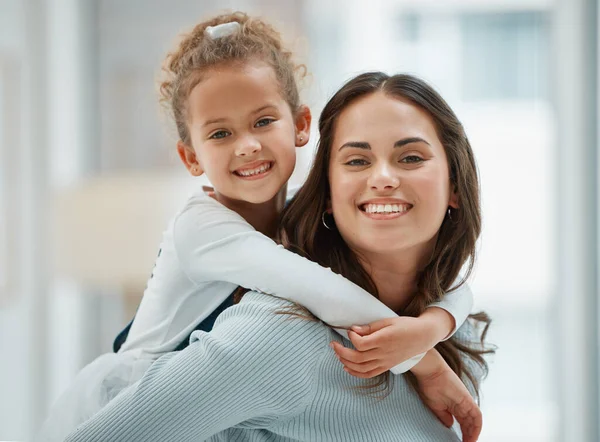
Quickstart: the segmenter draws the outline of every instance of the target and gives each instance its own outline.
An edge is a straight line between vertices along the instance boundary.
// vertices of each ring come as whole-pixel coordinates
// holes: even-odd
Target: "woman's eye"
[[[255,125],[255,127],[262,127],[270,125],[271,123],[275,121],[274,119],[270,118],[262,118],[264,119],[260,119]]]
[[[419,163],[424,161],[423,158],[420,157],[415,155],[410,155],[405,157],[400,161],[402,162],[412,164]]]
[[[226,137],[230,134],[229,133],[228,131],[221,130],[212,134],[209,138],[212,139],[221,139]]]
[[[345,163],[345,165],[352,166],[363,166],[368,164],[368,162],[366,160],[362,159],[353,159]]]

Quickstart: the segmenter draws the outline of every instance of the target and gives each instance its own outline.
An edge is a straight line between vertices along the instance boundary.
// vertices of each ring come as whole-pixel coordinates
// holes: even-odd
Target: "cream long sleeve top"
[[[394,312],[366,291],[334,272],[287,250],[256,230],[240,215],[199,191],[191,197],[185,206],[175,217],[164,234],[156,264],[128,336],[120,351],[135,349],[156,355],[171,351],[187,338],[197,325],[218,307],[237,286],[279,296],[304,306],[316,316],[345,335],[344,328],[396,316]],[[456,326],[449,338],[465,320],[472,309],[473,296],[467,284],[455,291],[447,293],[441,301],[432,305],[446,310],[454,317]],[[407,371],[419,361],[422,355],[417,356],[393,368],[391,372],[400,373]]]

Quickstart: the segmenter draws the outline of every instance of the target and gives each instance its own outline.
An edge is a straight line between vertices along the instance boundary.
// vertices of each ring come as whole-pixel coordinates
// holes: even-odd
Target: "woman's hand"
[[[419,385],[419,394],[424,402],[440,420],[443,424],[449,427],[453,425],[453,417],[457,420],[461,428],[464,442],[476,442],[482,429],[482,413],[462,381],[449,367],[436,350],[429,350],[422,361],[411,370],[416,377]]]
[[[420,317],[416,318],[403,316],[385,319],[363,326],[354,326],[349,330],[348,335],[356,350],[345,347],[339,343],[332,341],[332,347],[348,373],[361,378],[370,378],[376,376],[417,355],[428,351],[448,335],[454,326],[454,321],[451,315],[439,308],[432,308],[426,310]]]

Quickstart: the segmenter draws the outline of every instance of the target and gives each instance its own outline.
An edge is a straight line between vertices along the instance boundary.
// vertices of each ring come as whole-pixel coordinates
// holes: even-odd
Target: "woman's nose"
[[[260,142],[254,137],[250,136],[246,136],[239,139],[236,147],[236,155],[244,157],[245,156],[250,156],[257,153],[261,151],[262,148]]]
[[[386,164],[387,165],[379,165],[373,168],[370,177],[369,175],[368,185],[374,190],[392,190],[398,187],[400,183],[399,177],[397,173],[393,168]]]

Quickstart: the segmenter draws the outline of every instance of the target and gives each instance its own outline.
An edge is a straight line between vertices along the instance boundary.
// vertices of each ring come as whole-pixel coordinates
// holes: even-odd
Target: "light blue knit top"
[[[342,341],[341,337],[324,324],[274,313],[292,305],[287,301],[261,293],[251,292],[246,294],[241,303],[228,309],[221,315],[210,333],[194,332],[189,348],[163,356],[151,367],[140,381],[124,391],[107,406],[68,437],[68,442],[203,441],[411,441],[459,441],[454,431],[443,426],[408,385],[402,375],[394,376],[392,393],[383,399],[371,397],[353,388],[366,382],[346,373],[329,345],[330,340]],[[464,337],[473,332],[468,322],[457,332],[457,337]]]

